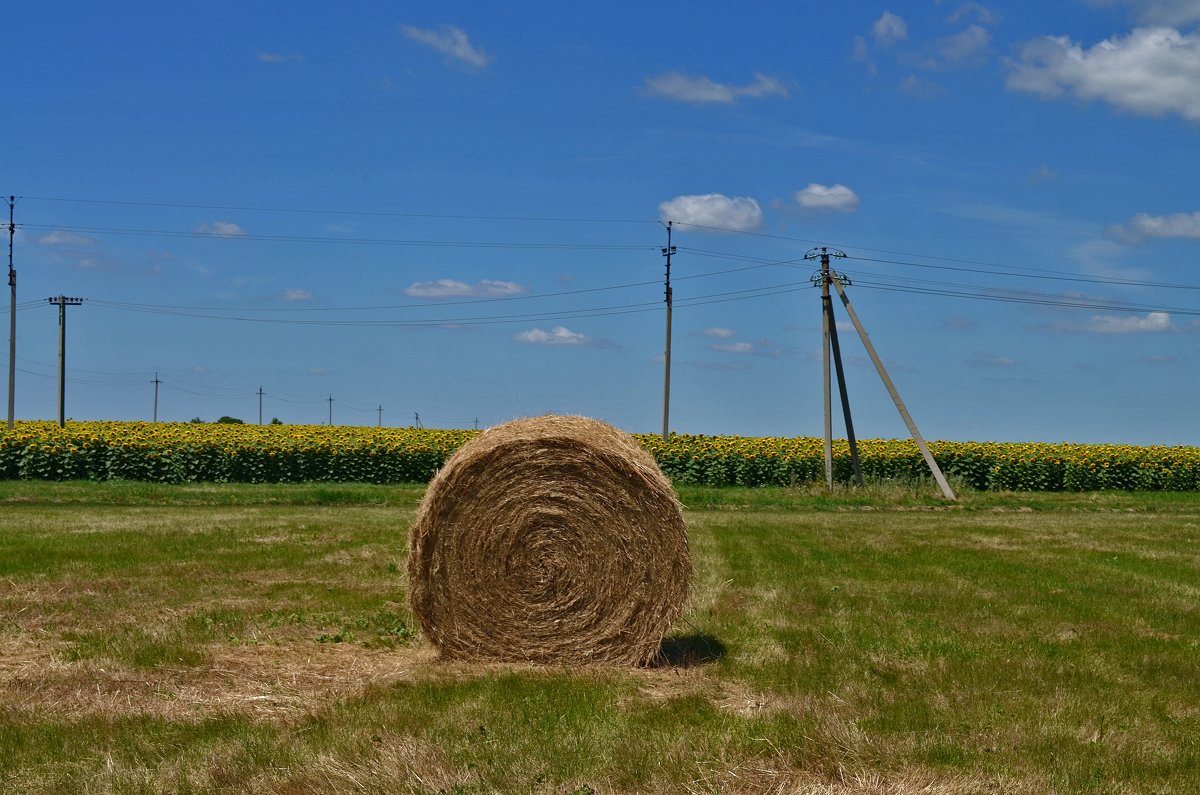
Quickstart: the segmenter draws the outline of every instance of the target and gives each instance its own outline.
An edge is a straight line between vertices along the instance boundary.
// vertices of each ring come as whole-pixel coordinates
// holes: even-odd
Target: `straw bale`
[[[413,524],[408,565],[409,601],[425,635],[446,658],[467,660],[640,665],[657,660],[664,635],[679,617],[687,597],[691,573],[685,525],[673,488],[653,459],[628,435],[600,421],[581,417],[545,416],[514,421],[489,429],[458,450],[432,480]]]

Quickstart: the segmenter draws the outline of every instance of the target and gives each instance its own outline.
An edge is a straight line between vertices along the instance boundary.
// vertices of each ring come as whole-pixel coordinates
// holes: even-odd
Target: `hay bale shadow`
[[[719,639],[712,635],[700,632],[694,632],[689,634],[666,638],[662,642],[658,658],[653,667],[669,667],[684,668],[713,663],[725,657],[728,651]]]

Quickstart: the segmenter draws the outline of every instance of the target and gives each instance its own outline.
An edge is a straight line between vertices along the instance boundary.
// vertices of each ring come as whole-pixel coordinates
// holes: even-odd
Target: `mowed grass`
[[[407,528],[423,489],[348,485],[246,486],[2,482],[0,486],[0,791],[57,793],[226,792],[429,792],[1194,793],[1200,785],[1200,494],[967,495],[951,507],[926,488],[883,486],[826,493],[821,489],[683,489],[695,572],[691,606],[665,646],[667,664],[645,670],[446,664],[422,643],[403,596]]]

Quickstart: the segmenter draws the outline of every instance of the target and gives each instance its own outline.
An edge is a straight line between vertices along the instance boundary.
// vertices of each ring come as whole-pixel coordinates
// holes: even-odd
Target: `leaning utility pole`
[[[664,442],[668,441],[669,433],[669,412],[671,367],[672,317],[673,297],[670,280],[671,257],[676,251],[676,247],[671,244],[672,221],[668,221],[665,226],[667,230],[667,246],[661,249],[663,255],[666,259],[665,292],[666,314],[666,329],[664,363],[663,423],[662,438]]]
[[[841,281],[835,278],[832,282],[868,353],[893,401],[943,494],[948,500],[956,500],[956,497],[939,466],[930,451],[889,376],[870,339],[844,291]]]
[[[16,272],[13,265],[13,241],[15,233],[14,213],[15,197],[11,195],[7,198],[10,212],[10,218],[8,226],[9,239],[8,260],[8,280],[10,287],[9,367],[7,428],[11,431],[14,426],[15,404],[16,318],[17,299],[16,284]]]
[[[59,417],[58,421],[60,429],[65,426],[65,365],[66,321],[66,306],[81,305],[84,298],[60,296],[47,298],[48,303],[59,306],[59,390],[58,411]]]
[[[153,415],[153,422],[157,423],[157,412],[158,402],[159,386],[161,382],[158,372],[156,372],[154,381],[152,382],[154,386]]]

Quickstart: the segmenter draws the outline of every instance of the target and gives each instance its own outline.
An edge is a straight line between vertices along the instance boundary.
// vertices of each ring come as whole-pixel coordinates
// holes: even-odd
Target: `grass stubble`
[[[420,487],[314,486],[274,487],[0,483],[0,790],[7,792],[419,792],[1186,793],[1200,780],[1200,495],[968,495],[951,507],[927,489],[887,486],[827,493],[819,489],[683,489],[696,576],[691,605],[665,646],[665,664],[638,670],[443,663],[419,640],[403,594],[407,529]]]

